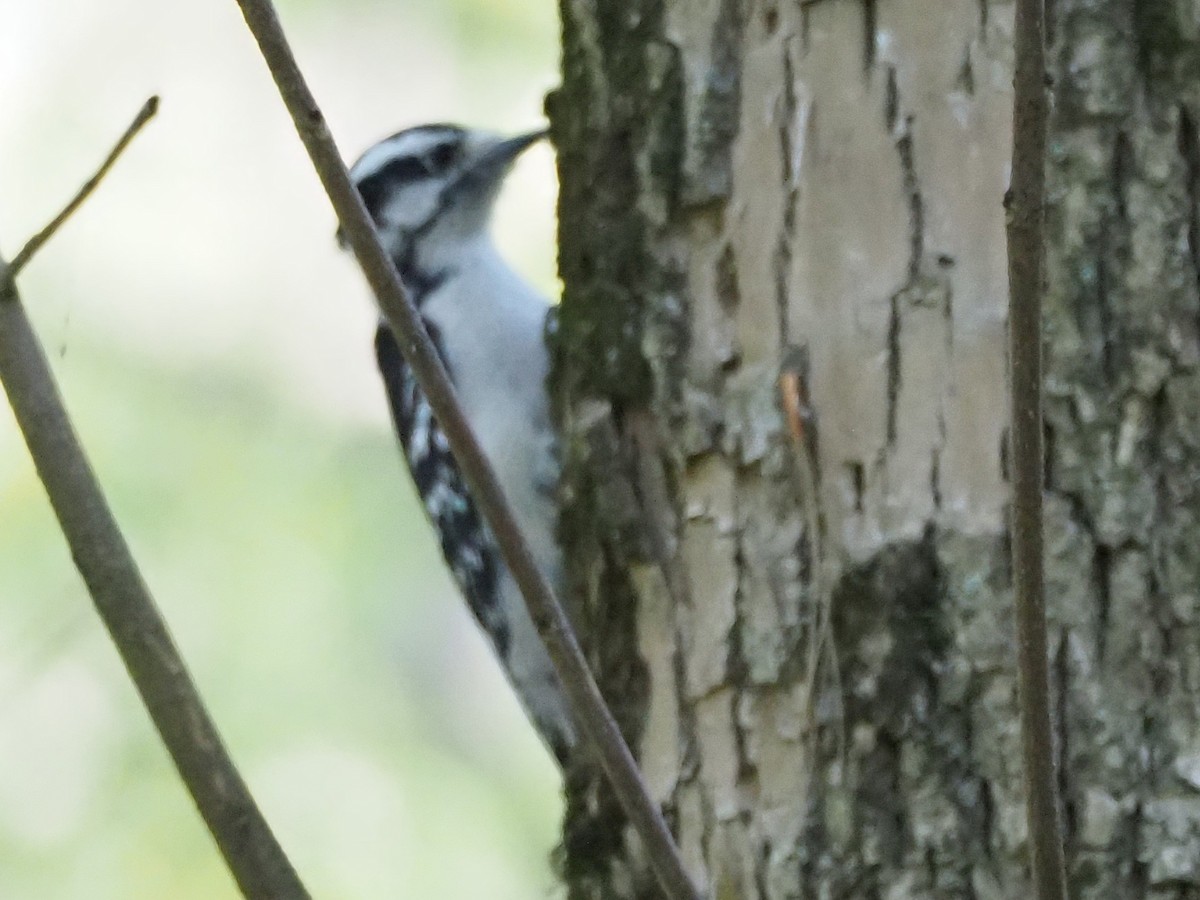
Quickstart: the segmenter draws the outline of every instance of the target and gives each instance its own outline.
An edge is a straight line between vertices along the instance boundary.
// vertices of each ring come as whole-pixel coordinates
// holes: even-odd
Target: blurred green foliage
[[[73,342],[62,360],[77,424],[156,594],[229,742],[279,833],[320,897],[474,896],[482,883],[494,897],[529,897],[531,885],[549,882],[544,856],[554,840],[554,779],[536,742],[489,709],[510,702],[435,561],[436,550],[401,472],[391,436],[372,427],[335,428],[227,371],[167,372]],[[0,869],[7,897],[211,897],[229,894],[227,879],[87,602],[43,497],[23,462],[8,456],[0,491],[4,522],[0,561],[4,587],[0,757],[8,773],[24,772],[17,784],[0,789]]]
[[[0,38],[0,82],[15,103],[0,151],[0,240],[7,253],[79,182],[147,93],[161,90],[165,110],[79,217],[37,259],[21,283],[86,448],[167,619],[236,759],[313,894],[322,898],[529,898],[554,894],[549,863],[559,815],[556,775],[449,582],[397,452],[370,359],[371,314],[364,287],[332,245],[332,219],[230,1],[222,11],[120,0],[108,8],[67,0],[63,4],[21,5]],[[7,409],[0,412],[0,898],[223,898],[237,895],[90,606]],[[540,117],[537,97],[553,80],[556,32],[553,5],[532,0],[432,2],[289,0],[282,14],[348,152],[425,116],[520,128]],[[508,214],[530,223],[508,249],[524,261],[550,258],[547,167],[523,176]]]

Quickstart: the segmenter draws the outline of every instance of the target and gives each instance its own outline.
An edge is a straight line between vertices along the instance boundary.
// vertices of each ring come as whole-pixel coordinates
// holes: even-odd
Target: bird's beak
[[[468,174],[478,177],[500,176],[520,154],[538,141],[548,137],[549,132],[546,128],[509,138],[499,140],[485,147],[471,166]]]
[[[547,138],[549,134],[549,129],[541,129],[501,141],[492,151],[502,156],[506,155],[509,159],[513,159],[526,149],[540,140]]]

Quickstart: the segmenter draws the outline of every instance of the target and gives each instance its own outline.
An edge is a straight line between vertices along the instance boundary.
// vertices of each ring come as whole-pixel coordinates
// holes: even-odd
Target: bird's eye
[[[457,161],[459,154],[459,146],[455,143],[445,143],[437,146],[430,151],[429,156],[430,163],[435,171],[443,171],[451,167]]]

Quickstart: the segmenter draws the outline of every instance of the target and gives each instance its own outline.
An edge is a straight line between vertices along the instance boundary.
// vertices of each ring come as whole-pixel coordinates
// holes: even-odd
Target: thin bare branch
[[[59,229],[87,199],[98,186],[133,139],[156,113],[159,105],[159,97],[155,95],[148,98],[105,159],[94,173],[81,187],[61,211],[44,227],[27,241],[8,266],[8,278],[14,280],[43,245],[50,240]]]
[[[1041,316],[1044,257],[1044,209],[1047,112],[1043,0],[1018,0],[1016,11],[1012,179],[1008,205],[1008,267],[1010,286],[1011,449],[1013,492],[1011,520],[1019,685],[1026,798],[1032,878],[1037,900],[1065,900],[1067,893],[1059,819],[1049,692],[1043,553],[1043,514],[1042,349]]]
[[[455,456],[521,590],[573,710],[593,744],[618,799],[642,841],[663,891],[674,900],[697,900],[702,896],[690,879],[660,809],[649,794],[634,759],[600,693],[562,607],[536,565],[497,480],[468,425],[445,370],[424,327],[379,240],[316,103],[298,67],[270,0],[237,0],[257,42],[356,257],[446,435]]]
[[[249,793],[197,691],[123,537],[70,422],[44,352],[19,299],[12,267],[0,258],[0,380],[82,578],[148,712],[243,895],[254,900],[307,900],[307,893]],[[95,177],[56,221],[63,221],[96,184],[121,149],[124,139]],[[47,237],[57,225],[53,225],[43,233]]]

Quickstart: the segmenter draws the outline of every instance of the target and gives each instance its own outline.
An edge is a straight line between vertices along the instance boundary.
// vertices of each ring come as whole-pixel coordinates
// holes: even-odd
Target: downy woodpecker
[[[406,129],[372,146],[352,167],[351,174],[382,241],[434,341],[468,418],[544,575],[556,588],[562,584],[554,495],[559,471],[546,391],[548,356],[543,335],[550,304],[503,261],[487,232],[492,207],[515,157],[546,134],[536,132],[507,139],[450,125],[434,124]],[[522,597],[472,499],[443,434],[386,321],[379,321],[374,350],[403,452],[449,568],[538,732],[562,765],[576,740],[576,731],[545,648],[535,630]]]

